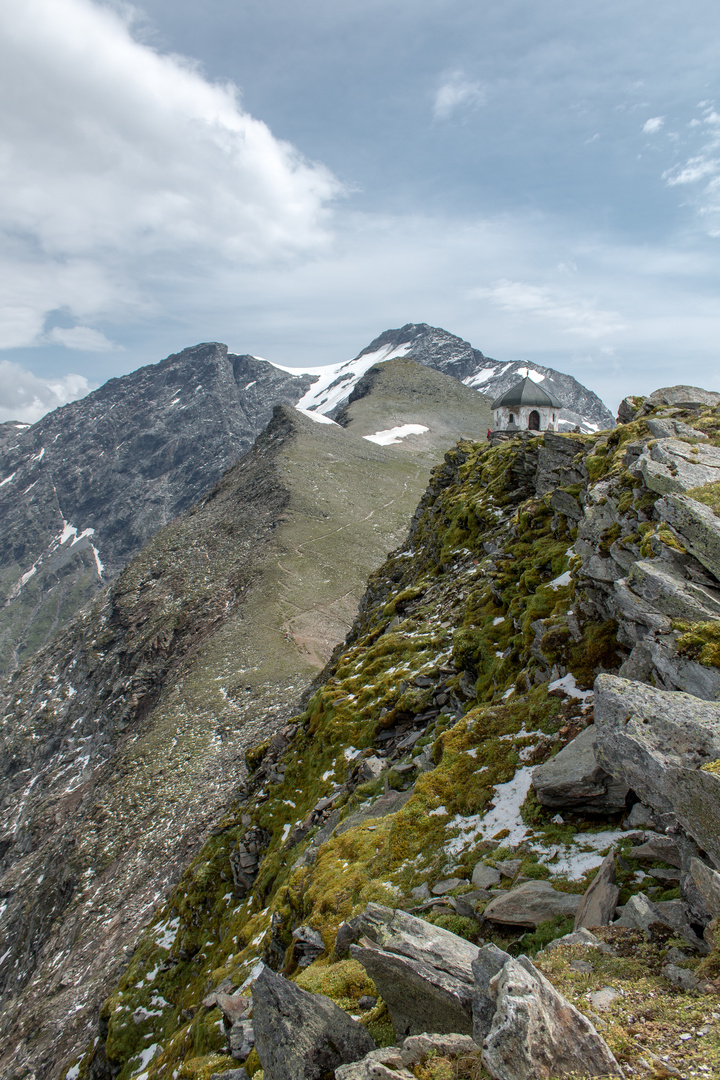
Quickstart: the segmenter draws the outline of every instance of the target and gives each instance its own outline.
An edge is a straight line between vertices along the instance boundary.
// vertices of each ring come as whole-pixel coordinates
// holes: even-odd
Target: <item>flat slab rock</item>
[[[532,784],[539,802],[544,806],[591,813],[611,813],[623,810],[628,789],[622,781],[615,780],[598,762],[595,749],[595,729],[592,725],[582,731],[553,758],[535,769],[532,774]]]
[[[493,922],[509,925],[536,927],[542,922],[560,915],[567,917],[575,915],[581,900],[580,895],[558,892],[546,881],[529,881],[497,897],[485,908],[484,918]]]
[[[496,996],[497,1009],[482,1052],[483,1064],[494,1080],[543,1080],[573,1073],[584,1076],[624,1076],[619,1065],[607,1044],[588,1019],[563,997],[524,955],[516,959],[509,959],[490,985]]]
[[[340,1065],[359,1060],[375,1048],[375,1043],[365,1028],[323,995],[309,993],[265,967],[253,986],[253,1022],[256,1050],[263,1068],[265,1080],[322,1080]]]
[[[406,913],[375,904],[368,904],[366,911],[346,925],[360,943],[350,946],[350,955],[364,966],[386,1004],[398,1038],[428,1032],[472,1034],[473,961],[479,952],[477,947],[448,931]]]
[[[603,674],[595,680],[595,718],[597,755],[601,764],[635,791],[642,801],[662,814],[672,813],[690,836],[720,865],[720,777],[702,767],[720,759],[720,705],[680,692],[662,691],[643,683]]]

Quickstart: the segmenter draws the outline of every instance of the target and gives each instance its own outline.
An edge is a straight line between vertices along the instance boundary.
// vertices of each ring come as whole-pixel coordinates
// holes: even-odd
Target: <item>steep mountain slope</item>
[[[273,405],[283,403],[335,418],[343,409],[354,386],[368,369],[391,358],[405,356],[493,397],[529,371],[567,403],[562,415],[568,426],[581,425],[585,431],[612,425],[612,418],[597,397],[573,379],[550,369],[491,361],[467,343],[439,328],[413,324],[385,332],[350,362],[302,375],[255,357],[229,354],[226,346],[214,343],[201,344],[106,384],[83,399],[60,408],[31,427],[12,423],[0,424],[0,673],[10,671],[56,633],[103,585],[113,579],[156,531],[197,500],[250,445],[271,417]]]
[[[251,356],[232,356],[224,345],[212,343],[197,346],[107,383],[86,397],[54,411],[33,426],[5,424],[0,435],[0,672],[9,670],[44,642],[108,581],[112,580],[161,526],[174,518],[214,485],[226,469],[245,453],[269,420],[276,403],[294,403],[313,381],[309,376],[291,375]]]
[[[2,818],[7,823],[1,842],[0,982],[3,991],[1,1073],[6,1077],[54,1076],[59,1061],[85,1042],[98,1004],[120,974],[124,951],[211,828],[244,787],[246,750],[274,734],[296,707],[301,691],[350,627],[368,574],[403,537],[434,462],[464,430],[484,430],[488,420],[488,400],[419,365],[404,362],[401,379],[388,364],[376,381],[381,402],[374,407],[371,390],[361,402],[382,429],[419,409],[430,432],[413,455],[411,435],[398,446],[382,446],[328,421],[322,422],[282,405],[254,446],[195,507],[161,529],[104,594],[7,683],[1,724]],[[453,430],[447,408],[459,395],[467,400]],[[412,396],[412,407],[393,403],[393,384]]]
[[[720,562],[720,418],[711,407],[674,408],[638,399],[624,424],[599,436],[547,434],[492,447],[461,442],[435,471],[406,541],[371,578],[356,622],[293,723],[249,755],[253,773],[243,794],[139,939],[128,969],[103,1009],[98,1035],[67,1076],[201,1080],[234,1067],[214,990],[242,987],[258,975],[260,960],[357,1013],[360,995],[373,990],[357,961],[344,959],[335,933],[370,901],[423,912],[425,917],[477,941],[481,934],[514,952],[531,952],[572,927],[561,914],[533,930],[490,913],[518,882],[550,881],[562,900],[583,892],[609,845],[617,844],[621,904],[643,889],[694,924],[679,922],[661,932],[620,929],[614,960],[586,948],[574,954],[575,969],[547,956],[543,968],[580,1009],[589,1010],[587,995],[613,979],[622,987],[610,1012],[594,1019],[633,1076],[712,1074],[720,1065],[715,991],[681,993],[663,972],[669,944],[709,951],[693,929],[702,914],[702,900],[689,889],[684,859],[670,866],[631,845],[643,840],[703,854],[673,818],[636,803],[633,821],[651,824],[648,834],[628,827],[625,788],[587,756],[561,811],[542,804],[531,787],[532,769],[587,730],[593,718],[593,679],[603,672],[621,672],[635,688],[689,689],[701,706],[720,697],[718,618]],[[680,749],[686,772],[717,788],[718,761],[689,743],[687,725]],[[380,1042],[393,1039],[381,1001],[361,1019]],[[469,879],[478,863],[495,890],[473,889]],[[703,968],[711,979],[720,971],[717,947]],[[708,805],[689,811],[702,832]],[[691,900],[677,908],[678,880]],[[261,1062],[251,1054],[245,1066],[256,1075]]]
[[[371,365],[394,357],[405,356],[447,374],[493,398],[498,396],[522,378],[528,376],[557,396],[565,404],[560,416],[562,427],[568,431],[578,425],[585,433],[611,428],[615,421],[600,399],[571,376],[546,367],[521,361],[502,362],[491,359],[465,341],[442,329],[422,324],[408,324],[399,329],[385,331],[354,359],[330,369],[317,369],[319,377],[298,404],[301,408],[315,410],[334,417],[342,409],[358,380]]]

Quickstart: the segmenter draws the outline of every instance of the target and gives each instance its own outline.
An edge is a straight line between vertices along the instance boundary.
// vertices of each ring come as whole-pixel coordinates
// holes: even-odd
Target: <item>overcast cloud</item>
[[[594,8],[515,0],[501,6],[468,5],[465,0],[268,0],[238,4],[192,0],[144,0],[135,8],[99,0],[17,0],[0,8],[0,419],[32,419],[110,378],[204,339],[302,368],[353,356],[383,329],[416,320],[444,326],[496,358],[535,360],[569,371],[614,404],[623,395],[681,379],[719,388],[718,244],[720,235],[720,99],[716,64],[720,11],[708,0],[681,9],[671,0],[611,0]]]

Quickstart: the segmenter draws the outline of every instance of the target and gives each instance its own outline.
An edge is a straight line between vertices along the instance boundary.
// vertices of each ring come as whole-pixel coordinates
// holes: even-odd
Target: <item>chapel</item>
[[[494,420],[494,430],[507,432],[556,430],[562,403],[552,394],[542,388],[527,375],[497,398],[492,405]]]

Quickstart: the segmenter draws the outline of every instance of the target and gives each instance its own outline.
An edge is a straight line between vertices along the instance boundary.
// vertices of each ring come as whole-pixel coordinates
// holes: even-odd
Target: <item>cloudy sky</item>
[[[720,389],[720,93],[718,63],[720,12],[716,0],[610,0],[593,5],[571,0],[148,0],[135,5],[97,0],[6,0],[0,14],[0,419],[30,419],[106,380],[205,339],[299,368],[349,359],[384,329],[421,321],[447,328],[498,360],[531,359],[572,373],[614,407],[623,395],[683,381]]]

